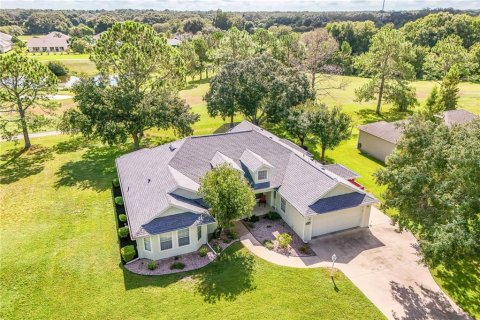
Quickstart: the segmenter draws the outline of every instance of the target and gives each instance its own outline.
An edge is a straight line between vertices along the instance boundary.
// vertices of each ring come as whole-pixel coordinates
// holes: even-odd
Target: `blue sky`
[[[138,9],[154,9],[161,10],[165,9],[176,10],[214,10],[219,8],[226,11],[333,11],[380,10],[382,5],[382,0],[302,0],[51,0],[47,1],[43,0],[0,0],[0,9],[14,8],[55,9],[104,9],[108,10],[129,8]],[[385,10],[411,10],[427,8],[445,8],[450,7],[458,9],[480,9],[480,0],[386,0]]]

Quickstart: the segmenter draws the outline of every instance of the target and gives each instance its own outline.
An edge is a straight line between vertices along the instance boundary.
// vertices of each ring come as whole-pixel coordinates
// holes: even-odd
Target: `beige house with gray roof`
[[[69,41],[70,37],[62,33],[58,32],[52,32],[47,35],[40,37],[32,37],[27,40],[27,48],[29,52],[63,52],[68,50],[69,46]]]
[[[402,135],[402,121],[392,122],[380,121],[359,126],[359,135],[357,147],[360,150],[383,162],[385,162],[386,157],[392,153],[396,146]],[[437,116],[442,119],[447,126],[460,125],[470,122],[478,118],[478,116],[465,110],[454,110],[446,111]]]
[[[266,203],[258,203],[252,213],[261,216],[272,210],[277,211],[282,218],[305,243],[314,237],[342,230],[359,227],[368,227],[371,207],[377,200],[352,181],[359,175],[342,166],[325,167],[312,159],[310,154],[303,149],[294,147],[288,142],[259,127],[245,121],[226,133],[202,136],[193,136],[151,149],[140,150],[123,156],[115,160],[132,240],[136,240],[139,257],[156,260],[194,251],[207,242],[208,234],[216,229],[215,219],[209,214],[208,207],[197,194],[201,176],[219,164],[227,163],[240,172],[250,184],[259,200],[263,199]]]

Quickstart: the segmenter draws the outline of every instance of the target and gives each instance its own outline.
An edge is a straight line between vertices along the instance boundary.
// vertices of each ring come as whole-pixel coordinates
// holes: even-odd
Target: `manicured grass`
[[[115,174],[114,159],[129,150],[130,146],[108,147],[78,138],[68,138],[63,135],[31,139],[36,148],[20,155],[13,143],[1,143],[0,192],[1,241],[0,288],[2,305],[0,319],[52,319],[68,317],[95,319],[138,319],[142,318],[173,319],[201,318],[212,319],[383,319],[382,315],[373,305],[345,276],[337,271],[335,281],[337,290],[331,281],[327,270],[286,268],[274,265],[252,256],[238,243],[226,251],[220,260],[198,271],[161,277],[138,276],[124,270],[119,264],[120,260],[109,186]]]

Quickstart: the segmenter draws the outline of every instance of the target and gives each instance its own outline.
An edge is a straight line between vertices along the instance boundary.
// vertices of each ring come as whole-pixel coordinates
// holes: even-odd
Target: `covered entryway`
[[[351,208],[342,210],[334,211],[316,215],[312,217],[312,237],[318,236],[331,233],[342,230],[358,227],[364,226],[365,215],[370,213],[365,213],[364,207],[355,207]],[[367,224],[368,222],[368,216],[367,218]]]

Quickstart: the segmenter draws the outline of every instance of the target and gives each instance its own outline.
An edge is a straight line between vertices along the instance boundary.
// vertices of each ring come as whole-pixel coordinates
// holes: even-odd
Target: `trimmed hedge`
[[[119,221],[124,222],[128,221],[127,220],[127,216],[124,214],[120,214],[118,217]]]
[[[112,180],[112,185],[116,188],[118,188],[120,185],[118,178],[116,178]]]
[[[121,248],[121,254],[124,261],[127,262],[131,261],[134,257],[136,253],[135,247],[132,245],[128,245],[126,246]]]
[[[266,218],[270,220],[277,220],[281,218],[281,216],[275,211],[271,211],[266,214]]]
[[[122,227],[118,229],[118,234],[120,238],[127,238],[129,235],[129,229],[126,225],[125,227]]]
[[[118,196],[114,198],[115,203],[118,205],[124,205],[123,197],[122,196]]]

